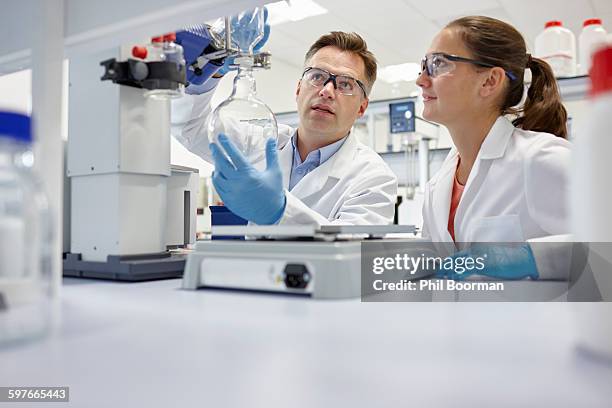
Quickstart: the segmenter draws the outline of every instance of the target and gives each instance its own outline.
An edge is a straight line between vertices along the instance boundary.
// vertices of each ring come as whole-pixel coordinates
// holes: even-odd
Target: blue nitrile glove
[[[260,172],[249,163],[244,156],[224,134],[218,136],[219,143],[229,157],[230,161],[215,143],[210,144],[210,148],[215,164],[212,180],[215,188],[226,206],[236,215],[260,225],[273,224],[279,221],[285,211],[286,199],[282,179],[282,175],[277,156],[277,142],[273,139],[269,139],[266,144],[266,160],[267,166],[265,170]]]
[[[255,21],[253,21],[253,12],[252,11],[244,12],[237,16],[232,16],[230,24],[232,33],[232,43],[239,44],[250,44],[258,32]],[[270,26],[268,23],[268,10],[264,6],[264,36],[255,46],[253,52],[256,53],[263,48],[269,37],[270,33]],[[236,57],[230,57],[225,59],[223,66],[217,71],[217,74],[224,75],[230,71],[238,68],[232,67]]]
[[[467,249],[456,253],[450,257],[455,261],[460,258],[473,258],[477,267],[479,258],[484,268],[473,268],[470,270],[462,270],[456,266],[452,269],[447,270],[443,268],[436,271],[436,277],[441,278],[447,278],[455,280],[462,280],[471,275],[480,275],[487,276],[504,280],[515,280],[527,278],[538,279],[539,276],[531,247],[526,243],[512,243],[504,244],[496,243],[492,244],[482,243],[476,243]],[[454,264],[459,265],[456,261]]]

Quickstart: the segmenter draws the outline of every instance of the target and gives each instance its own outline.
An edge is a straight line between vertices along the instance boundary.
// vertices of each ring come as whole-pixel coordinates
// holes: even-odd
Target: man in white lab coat
[[[355,33],[333,32],[318,38],[306,54],[304,72],[295,92],[300,123],[297,129],[279,123],[278,144],[270,142],[266,150],[267,168],[261,172],[238,157],[239,153],[222,137],[219,144],[210,145],[205,124],[211,112],[210,100],[218,79],[212,78],[199,89],[200,94],[186,96],[178,104],[191,105],[191,114],[176,137],[187,149],[208,161],[215,161],[213,183],[227,207],[239,216],[257,224],[363,224],[387,224],[392,223],[397,192],[397,178],[379,155],[358,140],[350,130],[355,121],[365,113],[369,101],[368,97],[376,77],[377,63],[363,39]],[[220,152],[222,147],[230,157],[231,162]]]

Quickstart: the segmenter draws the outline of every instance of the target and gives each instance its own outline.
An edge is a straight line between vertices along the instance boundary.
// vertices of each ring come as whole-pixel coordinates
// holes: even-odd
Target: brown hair
[[[325,47],[330,46],[338,48],[343,51],[347,51],[356,54],[363,60],[365,68],[365,86],[368,94],[369,94],[376,79],[377,75],[377,62],[375,57],[372,52],[367,49],[367,44],[361,36],[355,33],[349,33],[337,31],[333,31],[328,34],[321,36],[309,49],[305,56],[305,64],[313,57],[316,52]]]
[[[457,19],[448,24],[445,28],[458,29],[466,46],[472,53],[475,59],[500,67],[514,75],[516,79],[510,81],[500,107],[501,114],[508,114],[519,115],[512,124],[523,129],[550,133],[563,138],[567,138],[567,112],[562,104],[556,81],[551,68],[546,62],[540,59],[531,57],[526,51],[526,45],[523,37],[513,26],[493,18],[482,16],[469,16]],[[532,81],[527,93],[527,97],[522,107],[516,107],[522,100],[524,88],[524,72],[526,68],[530,68],[532,75]]]

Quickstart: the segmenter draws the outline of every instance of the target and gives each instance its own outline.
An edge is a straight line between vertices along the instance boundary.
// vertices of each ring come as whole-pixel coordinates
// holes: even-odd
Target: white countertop
[[[401,406],[422,407],[612,407],[612,363],[602,363],[575,351],[571,309],[582,305],[562,303],[362,303],[358,300],[324,301],[280,295],[207,290],[181,291],[179,279],[140,283],[123,283],[65,278],[61,303],[61,327],[46,339],[0,351],[0,386],[70,386],[70,403],[47,403],[43,406],[106,407],[393,407]],[[611,304],[600,304],[612,313]]]

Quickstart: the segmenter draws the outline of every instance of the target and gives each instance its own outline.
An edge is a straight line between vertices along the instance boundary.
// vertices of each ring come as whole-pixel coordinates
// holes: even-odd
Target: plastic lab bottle
[[[576,75],[576,47],[574,34],[568,29],[562,26],[562,21],[548,21],[545,25],[545,29],[536,37],[535,44],[535,56],[547,62],[551,67],[556,77],[570,77]]]
[[[46,198],[32,168],[33,164],[31,122],[28,116],[10,112],[0,112],[0,345],[40,336],[46,332],[50,324],[51,276],[52,226]]]
[[[591,59],[594,52],[595,51],[606,43],[607,32],[602,25],[602,19],[588,19],[584,21],[582,31],[579,37],[579,75],[587,75],[591,65]]]

